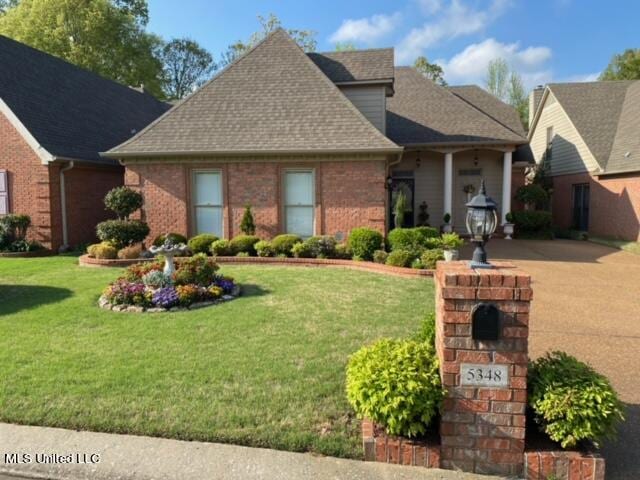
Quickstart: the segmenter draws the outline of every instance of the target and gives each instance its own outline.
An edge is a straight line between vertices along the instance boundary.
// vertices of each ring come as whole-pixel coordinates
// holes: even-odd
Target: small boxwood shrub
[[[240,253],[245,253],[251,256],[256,256],[255,244],[260,241],[259,237],[251,235],[239,235],[230,240],[229,244],[231,251],[232,255],[237,255]]]
[[[88,256],[95,258],[100,259],[116,259],[118,251],[113,245],[108,242],[100,242],[102,243],[90,245],[87,249]]]
[[[334,258],[339,259],[351,259],[353,255],[350,249],[346,243],[339,243],[341,244],[337,244],[334,253]]]
[[[271,257],[275,256],[275,251],[270,241],[263,240],[255,243],[255,249],[259,257]]]
[[[390,250],[404,250],[412,252],[416,257],[421,255],[424,250],[436,247],[439,242],[439,235],[437,229],[430,227],[417,227],[415,228],[397,228],[390,231],[387,238]]]
[[[107,220],[98,224],[96,228],[96,232],[99,239],[104,242],[109,242],[118,249],[120,249],[133,244],[142,242],[149,233],[149,228],[147,224],[139,220]]]
[[[313,236],[304,241],[304,242],[311,251],[313,258],[331,258],[334,256],[337,243],[334,237],[330,236]]]
[[[423,265],[423,268],[428,269],[435,269],[437,261],[444,260],[444,253],[442,249],[436,248],[437,249],[426,250],[422,255],[420,259]]]
[[[272,239],[271,243],[276,255],[281,255],[292,256],[292,249],[294,245],[303,241],[301,237],[297,235],[291,234],[281,234]]]
[[[528,383],[529,391],[528,402],[535,415],[534,419],[551,439],[560,443],[563,448],[572,447],[582,441],[588,440],[597,444],[600,440],[614,436],[616,426],[623,418],[623,407],[615,391],[606,377],[598,373],[586,364],[563,352],[552,352],[538,359],[530,365],[528,373]]]
[[[219,239],[218,237],[212,234],[200,234],[189,239],[187,244],[189,248],[193,254],[202,253],[209,254],[210,250],[211,244]]]
[[[166,235],[162,234],[157,236],[153,241],[153,246],[159,247],[163,245],[168,236],[172,244],[187,244],[187,238],[183,235],[176,233],[170,233]]]
[[[388,253],[386,251],[382,250],[376,250],[373,255],[373,262],[381,264],[385,264],[388,257]]]
[[[359,418],[369,418],[386,429],[389,434],[415,437],[424,433],[438,412],[444,393],[441,386],[437,359],[434,349],[425,342],[402,340],[383,339],[370,346],[364,347],[350,357],[347,369],[347,398]]]
[[[313,258],[313,251],[310,245],[306,243],[296,243],[292,248],[292,255],[297,258]]]
[[[230,242],[227,240],[221,239],[213,242],[210,246],[210,254],[217,256],[228,256],[232,255],[232,251],[230,246]]]
[[[104,203],[107,208],[115,213],[119,219],[126,219],[134,212],[143,206],[143,196],[138,192],[126,186],[120,186],[109,191],[104,198]]]
[[[515,236],[521,238],[533,238],[548,239],[552,238],[552,216],[551,212],[543,211],[517,211],[512,213],[515,229]]]
[[[143,249],[141,244],[136,244],[120,249],[117,253],[117,259],[136,259],[140,258],[142,253]]]
[[[438,229],[433,227],[425,226],[414,227],[413,229],[425,238],[434,238],[439,237],[440,233]]]
[[[388,256],[385,263],[388,265],[398,267],[409,267],[415,257],[412,252],[405,250],[393,250]]]
[[[373,254],[376,250],[384,249],[384,240],[382,234],[376,230],[364,227],[356,228],[351,231],[348,238],[348,245],[354,257],[364,260],[372,260]]]

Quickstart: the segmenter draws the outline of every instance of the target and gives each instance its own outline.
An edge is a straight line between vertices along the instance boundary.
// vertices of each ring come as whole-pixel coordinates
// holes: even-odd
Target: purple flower
[[[232,291],[234,287],[234,281],[223,278],[217,278],[215,282],[216,285],[223,289],[223,290],[225,294],[230,294]]]
[[[158,307],[165,308],[170,308],[173,306],[177,305],[179,301],[179,297],[174,286],[158,289],[153,295],[152,300],[153,304]]]

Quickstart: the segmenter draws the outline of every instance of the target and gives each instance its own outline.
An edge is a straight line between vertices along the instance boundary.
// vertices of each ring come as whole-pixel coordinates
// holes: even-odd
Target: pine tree
[[[246,235],[254,235],[256,228],[253,216],[251,209],[251,205],[246,205],[240,226],[241,231]]]

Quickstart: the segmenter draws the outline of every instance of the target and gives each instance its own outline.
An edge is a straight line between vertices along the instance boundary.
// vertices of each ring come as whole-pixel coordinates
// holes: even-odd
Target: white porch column
[[[511,195],[512,173],[512,151],[504,152],[503,159],[503,178],[502,193],[501,216],[501,224],[506,224],[506,214],[511,211]]]
[[[443,201],[444,210],[443,214],[449,213],[453,217],[452,205],[453,199],[453,153],[445,153],[444,174],[444,203]]]

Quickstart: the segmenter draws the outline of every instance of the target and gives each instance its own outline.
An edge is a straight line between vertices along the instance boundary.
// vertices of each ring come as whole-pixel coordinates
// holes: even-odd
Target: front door
[[[391,228],[402,227],[409,228],[414,226],[414,190],[415,186],[413,178],[397,178],[393,177],[389,191],[389,206],[390,224]],[[395,225],[395,207],[399,191],[404,192],[407,202],[407,209],[405,212],[403,224],[402,226]]]
[[[482,178],[483,169],[474,165],[463,165],[454,171],[454,187],[452,221],[455,229],[459,232],[466,232],[466,228],[465,224],[467,211],[467,204],[478,192]]]
[[[573,228],[582,231],[588,231],[589,225],[589,199],[590,189],[588,184],[577,184],[573,186]]]

